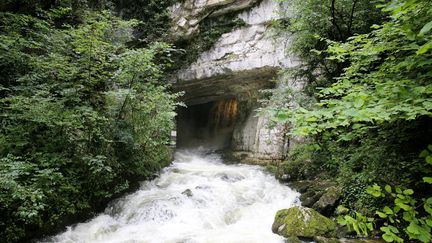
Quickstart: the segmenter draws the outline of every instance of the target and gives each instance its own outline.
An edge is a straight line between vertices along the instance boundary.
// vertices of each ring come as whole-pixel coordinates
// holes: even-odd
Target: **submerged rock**
[[[190,189],[186,189],[186,190],[182,192],[182,194],[187,196],[188,197],[192,197],[193,195],[192,191]]]
[[[322,215],[313,209],[298,206],[292,208],[279,210],[276,215],[274,222],[272,226],[272,231],[275,233],[285,237],[289,237],[293,236],[311,238],[315,236],[322,236],[331,237],[336,235],[336,224],[330,219]]]
[[[244,179],[245,179],[245,177],[240,175],[232,175],[224,174],[220,177],[223,181],[230,182],[235,182],[240,181]]]

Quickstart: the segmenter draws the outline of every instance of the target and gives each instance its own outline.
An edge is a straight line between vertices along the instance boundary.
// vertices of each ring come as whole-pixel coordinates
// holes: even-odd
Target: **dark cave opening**
[[[202,146],[207,148],[218,149],[223,149],[229,147],[231,142],[232,137],[238,114],[238,101],[234,98],[227,99],[219,100],[179,108],[177,119],[177,148],[189,148]]]

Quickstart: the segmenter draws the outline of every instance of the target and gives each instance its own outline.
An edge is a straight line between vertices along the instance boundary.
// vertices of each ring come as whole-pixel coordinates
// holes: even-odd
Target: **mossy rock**
[[[342,189],[340,187],[336,186],[332,186],[332,187],[327,188],[324,193],[319,199],[318,201],[313,204],[312,208],[325,215],[331,215],[335,209],[337,205],[337,203],[341,197],[342,193]]]
[[[272,226],[272,231],[275,233],[288,238],[292,236],[311,238],[315,236],[335,237],[336,233],[336,224],[330,219],[322,215],[313,209],[298,206],[293,208],[279,210],[276,215],[274,222]]]
[[[287,238],[285,242],[286,243],[302,243],[302,242],[298,237],[294,236],[291,236]]]

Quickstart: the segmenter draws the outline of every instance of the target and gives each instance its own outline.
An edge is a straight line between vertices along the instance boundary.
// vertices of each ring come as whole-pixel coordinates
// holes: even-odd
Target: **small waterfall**
[[[230,99],[226,100],[221,100],[214,103],[213,106],[210,111],[209,115],[210,127],[214,129],[214,130],[226,128],[231,127],[231,129],[234,125],[237,117],[237,100],[235,99]]]
[[[271,226],[277,210],[298,204],[298,194],[280,183],[271,175],[258,166],[224,164],[219,155],[202,151],[189,151],[177,152],[173,164],[165,169],[157,179],[143,183],[140,189],[136,192],[112,202],[103,213],[87,222],[68,227],[67,231],[41,242],[62,242],[66,243],[79,242],[111,243],[118,242],[147,242],[162,243],[229,242],[283,242],[284,238],[272,233]]]

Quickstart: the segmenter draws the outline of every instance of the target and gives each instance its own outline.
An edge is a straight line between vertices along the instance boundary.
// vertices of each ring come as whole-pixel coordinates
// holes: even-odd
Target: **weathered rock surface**
[[[319,236],[332,237],[336,235],[336,224],[330,219],[320,214],[314,210],[309,208],[301,207],[295,207],[287,209],[279,210],[276,214],[274,222],[272,226],[272,231],[278,234],[287,238],[293,236],[311,238],[315,236]]]
[[[339,239],[335,238],[328,238],[320,236],[316,236],[313,238],[316,243],[340,243]]]
[[[329,215],[334,211],[337,205],[337,203],[341,196],[342,192],[341,188],[337,186],[332,186],[330,187],[325,189],[324,193],[323,194],[319,199],[318,201],[313,204],[312,208],[322,213]]]
[[[180,71],[177,75],[177,80],[182,81],[187,81],[205,79],[220,75],[238,73],[245,71],[264,68],[276,70],[282,67],[290,67],[298,64],[296,59],[287,55],[286,50],[290,43],[289,36],[275,33],[269,26],[269,22],[273,20],[282,17],[277,13],[285,12],[285,6],[281,6],[276,0],[264,0],[256,7],[237,16],[246,23],[246,26],[236,29],[231,32],[222,35],[213,48],[206,52],[202,53],[198,59],[188,67]],[[234,1],[237,4],[242,1]]]
[[[233,155],[246,162],[257,164],[263,164],[259,161],[280,160],[285,154],[287,149],[285,145],[287,144],[287,138],[283,136],[284,126],[280,124],[270,127],[270,119],[264,116],[258,116],[256,111],[252,111],[251,113],[244,123],[239,125],[234,131],[232,143],[232,148],[234,151]]]
[[[175,4],[171,8],[171,17],[173,21],[173,25],[170,32],[174,34],[176,38],[189,39],[198,31],[200,22],[208,17],[214,17],[242,10],[250,7],[260,1],[258,0],[185,0]]]
[[[184,69],[178,71],[173,80],[173,89],[186,92],[182,99],[188,105],[201,104],[212,101],[235,98],[240,101],[247,99],[256,94],[258,90],[274,88],[274,79],[281,68],[297,66],[299,62],[296,58],[287,54],[286,50],[290,44],[290,37],[284,34],[279,34],[271,29],[270,22],[275,19],[282,18],[287,11],[287,6],[282,6],[278,0],[241,0],[237,1],[229,0],[187,0],[172,7],[172,18],[175,23],[173,31],[183,39],[192,38],[198,29],[199,24],[203,19],[243,10],[236,16],[244,21],[245,25],[222,35],[210,50],[200,54],[197,60]],[[234,156],[243,160],[241,161],[259,163],[265,160],[269,161],[284,159],[289,141],[283,135],[286,129],[283,125],[270,126],[270,119],[253,111],[260,106],[256,105],[252,107],[245,107],[239,106],[239,111],[249,111],[245,118],[237,121],[232,138],[231,149],[235,151]]]
[[[294,189],[301,193],[300,199],[303,207],[310,207],[322,214],[328,216],[332,215],[342,194],[341,188],[335,182],[323,180],[315,179],[317,180],[306,180],[296,181],[289,183],[289,186]]]
[[[285,241],[285,243],[302,243],[302,242],[298,237],[294,236],[292,236],[288,237]]]

